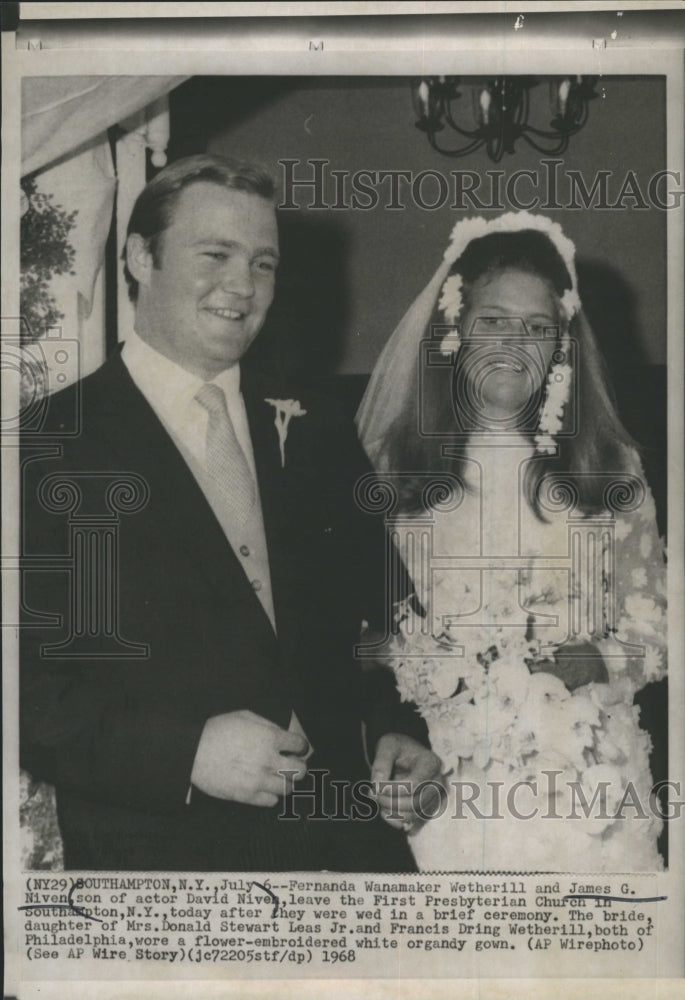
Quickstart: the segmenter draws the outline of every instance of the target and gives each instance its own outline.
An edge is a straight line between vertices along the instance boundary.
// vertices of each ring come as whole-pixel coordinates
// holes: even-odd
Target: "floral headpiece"
[[[543,233],[556,248],[565,266],[571,281],[571,289],[567,289],[561,299],[561,307],[568,321],[581,309],[575,263],[575,245],[563,232],[559,224],[544,216],[523,212],[511,212],[489,220],[479,217],[462,220],[456,223],[452,231],[449,244],[444,254],[444,260],[451,265],[457,261],[471,242],[493,233],[519,232],[527,230],[533,230]],[[443,312],[448,323],[455,323],[462,308],[462,275],[455,274],[448,277],[443,285],[438,305]]]

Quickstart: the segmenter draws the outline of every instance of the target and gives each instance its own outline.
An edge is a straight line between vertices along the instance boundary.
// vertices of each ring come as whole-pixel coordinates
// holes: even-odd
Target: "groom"
[[[87,869],[254,870],[393,870],[413,867],[403,833],[412,821],[410,792],[388,786],[367,802],[366,819],[351,814],[350,784],[369,776],[362,733],[375,781],[435,779],[440,761],[422,744],[426,734],[414,710],[400,704],[386,673],[362,672],[351,654],[363,619],[382,629],[385,623],[385,542],[382,524],[354,506],[353,485],[369,469],[352,428],[326,400],[310,395],[292,400],[239,365],[272,304],[279,251],[272,181],[253,166],[200,155],[175,162],[157,175],[140,195],[129,222],[125,273],[135,308],[135,331],[123,331],[124,348],[80,384],[51,397],[43,447],[26,448],[22,465],[25,554],[56,559],[52,570],[25,574],[21,709],[23,763],[35,776],[55,784],[66,867]],[[137,510],[118,507],[117,541],[99,554],[115,569],[101,573],[91,593],[78,573],[64,572],[64,555],[94,566],[97,531],[112,515],[111,482],[132,482]],[[79,435],[59,437],[78,400],[82,409]],[[91,531],[91,542],[75,543],[74,524]],[[63,496],[78,496],[66,515]]]

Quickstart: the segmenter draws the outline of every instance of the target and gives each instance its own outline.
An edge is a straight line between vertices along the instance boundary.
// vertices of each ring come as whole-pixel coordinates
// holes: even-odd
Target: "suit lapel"
[[[121,359],[115,355],[101,371],[107,384],[99,398],[103,416],[103,433],[108,441],[112,455],[116,455],[122,468],[140,472],[148,482],[157,523],[153,527],[162,537],[171,538],[183,549],[187,558],[207,580],[215,593],[224,595],[227,601],[239,587],[259,608],[270,631],[269,621],[216,517],[188,465],[152,408],[136,386]]]
[[[254,456],[267,540],[267,545],[272,539],[276,517],[283,487],[283,472],[281,465],[278,438],[274,420],[275,415],[273,407],[267,403],[259,387],[243,379],[242,389],[248,420]]]
[[[288,506],[284,488],[284,471],[281,467],[281,462],[274,408],[266,402],[262,387],[253,378],[242,376],[241,386],[247,414],[256,468],[268,554],[277,630],[280,638],[284,624],[284,597],[285,571],[290,554],[288,549],[289,533],[283,518]]]
[[[251,371],[241,380],[258,475],[279,643],[282,649],[284,662],[296,655],[302,641],[302,623],[306,620],[308,607],[307,568],[312,553],[310,532],[319,498],[317,491],[319,473],[308,442],[306,418],[291,418],[285,448],[285,466],[282,465],[278,434],[275,423],[275,408],[264,400],[272,395]]]

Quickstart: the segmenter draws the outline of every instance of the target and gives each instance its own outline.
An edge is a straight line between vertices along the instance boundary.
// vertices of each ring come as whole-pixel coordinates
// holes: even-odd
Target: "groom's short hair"
[[[231,190],[243,191],[273,202],[275,195],[275,183],[271,174],[260,164],[207,154],[199,154],[175,161],[163,169],[147,184],[135,202],[127,228],[127,237],[134,232],[145,238],[155,266],[159,266],[160,240],[162,233],[172,224],[177,201],[182,191],[192,183],[207,182],[217,184]],[[124,273],[131,301],[136,302],[138,294],[138,282],[130,272],[126,263],[126,247],[121,254],[124,261]]]

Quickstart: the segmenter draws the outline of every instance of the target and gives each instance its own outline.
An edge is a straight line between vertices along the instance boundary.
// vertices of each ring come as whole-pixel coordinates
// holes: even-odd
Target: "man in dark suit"
[[[400,705],[387,673],[363,673],[351,654],[363,619],[384,627],[386,564],[383,525],[356,507],[352,487],[369,468],[351,426],[322,398],[283,399],[238,364],[261,328],[273,297],[279,245],[271,181],[255,168],[202,155],[173,163],[149,184],[134,206],[127,239],[126,274],[136,307],[135,331],[126,331],[123,349],[81,383],[51,397],[41,440],[25,448],[22,465],[25,554],[42,560],[43,570],[25,573],[22,643],[22,760],[29,771],[55,785],[67,868],[101,869],[271,870],[286,869],[388,870],[413,867],[403,833],[413,822],[411,790],[387,787],[353,812],[350,785],[368,776],[360,729],[363,716],[373,779],[417,783],[437,777],[440,761],[424,746],[425,731],[412,707]],[[79,403],[80,433],[66,430]]]

